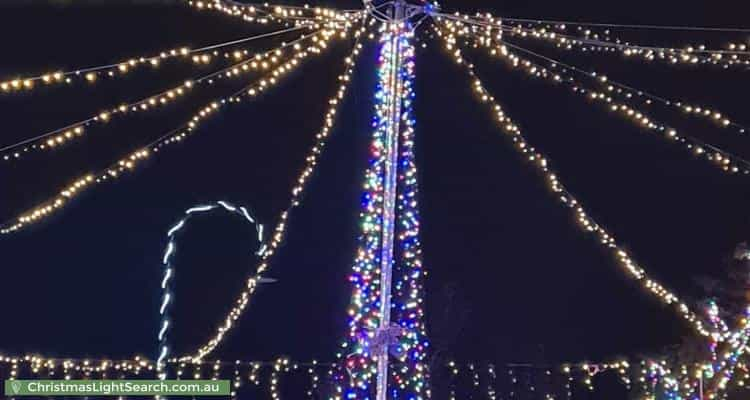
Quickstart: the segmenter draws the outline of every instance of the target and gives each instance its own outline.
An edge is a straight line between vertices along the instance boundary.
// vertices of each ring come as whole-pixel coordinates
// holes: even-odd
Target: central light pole
[[[401,64],[401,51],[400,46],[404,20],[406,13],[406,3],[402,0],[396,0],[393,5],[392,19],[388,24],[392,35],[390,44],[392,52],[389,68],[388,86],[388,126],[385,145],[386,159],[384,175],[383,206],[380,277],[380,322],[378,331],[376,335],[380,337],[380,345],[378,349],[377,388],[377,400],[387,400],[389,368],[389,352],[390,340],[392,275],[394,255],[394,245],[396,217],[396,206],[398,183],[397,177],[398,169],[398,150],[399,146],[402,93]]]

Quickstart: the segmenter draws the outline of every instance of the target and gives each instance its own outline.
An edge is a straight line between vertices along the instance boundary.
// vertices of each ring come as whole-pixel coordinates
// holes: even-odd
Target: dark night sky
[[[469,317],[457,343],[445,349],[457,358],[496,361],[583,360],[654,350],[678,340],[689,328],[638,289],[590,239],[581,236],[535,175],[509,148],[484,109],[475,105],[464,74],[434,45],[418,54],[416,109],[425,259],[429,272],[427,302],[431,333],[437,337],[459,318],[442,317],[447,287],[454,287]],[[309,63],[263,99],[226,110],[181,145],[171,147],[128,178],[94,188],[53,218],[11,237],[0,238],[1,296],[0,352],[119,357],[154,353],[162,251],[166,232],[188,206],[216,199],[250,206],[268,227],[287,203],[290,189],[322,118],[348,45],[340,41],[329,53]],[[478,64],[480,74],[537,147],[548,154],[566,184],[656,277],[688,298],[699,294],[691,277],[715,273],[736,243],[745,239],[750,221],[750,178],[726,175],[654,136],[638,130],[561,89],[524,77],[493,60]],[[289,237],[269,273],[281,282],[261,289],[219,356],[233,359],[266,359],[282,354],[298,359],[331,359],[344,332],[350,289],[347,279],[355,244],[359,190],[366,159],[375,75],[375,47],[370,45],[361,58],[353,87],[341,111],[332,140],[301,208],[293,215]],[[0,76],[100,64],[182,45],[195,47],[246,36],[261,30],[218,14],[197,12],[173,2],[55,2],[51,5],[4,2],[0,9]],[[7,220],[83,172],[93,171],[171,129],[199,104],[232,89],[222,86],[193,95],[184,104],[92,129],[87,139],[64,149],[0,166],[0,218]],[[208,338],[255,263],[248,255],[248,228],[227,217],[198,221],[185,235],[178,261],[177,338],[183,351]],[[157,71],[138,72],[122,80],[39,90],[29,94],[0,97],[1,146],[86,117],[104,106],[134,100],[211,70],[170,63]],[[625,2],[561,1],[501,2],[474,0],[443,2],[444,10],[488,10],[498,15],[653,24],[743,26],[748,10],[734,1],[690,2],[633,0]],[[573,57],[547,50],[548,54],[610,72],[610,77],[663,95],[716,106],[741,123],[750,123],[746,110],[750,72],[649,65],[612,56]],[[668,122],[743,156],[750,157],[750,139],[669,113],[662,114]],[[654,44],[696,43],[702,35],[656,35],[635,37]],[[329,5],[353,7],[358,1],[329,1]],[[721,44],[726,37],[704,35],[712,44]],[[254,43],[256,49],[272,46],[273,40]]]

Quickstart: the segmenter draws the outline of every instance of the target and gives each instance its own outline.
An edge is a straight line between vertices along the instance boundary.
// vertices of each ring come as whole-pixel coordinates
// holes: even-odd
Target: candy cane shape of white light
[[[172,324],[170,320],[170,305],[174,302],[171,290],[170,283],[175,274],[174,270],[173,259],[177,249],[177,237],[193,216],[215,210],[222,210],[232,215],[237,215],[243,220],[254,226],[260,250],[255,255],[261,255],[263,250],[266,246],[263,242],[263,226],[249,213],[246,207],[238,207],[224,201],[218,201],[210,204],[196,206],[186,210],[183,217],[167,231],[168,242],[162,260],[164,271],[161,283],[162,297],[159,313],[161,321],[159,330],[157,334],[158,350],[156,366],[159,379],[166,379],[165,364],[170,352],[169,337],[168,333]]]

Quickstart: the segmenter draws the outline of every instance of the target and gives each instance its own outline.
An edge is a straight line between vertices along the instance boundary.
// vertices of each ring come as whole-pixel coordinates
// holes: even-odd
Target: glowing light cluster
[[[675,294],[653,279],[649,277],[645,269],[640,266],[625,249],[618,245],[613,235],[590,216],[580,201],[567,190],[556,173],[552,171],[549,165],[549,158],[531,146],[522,134],[519,126],[510,119],[495,99],[487,90],[475,72],[473,65],[467,62],[462,55],[461,51],[455,48],[455,37],[445,37],[445,46],[456,63],[464,66],[472,81],[472,89],[482,103],[488,107],[494,115],[498,124],[513,142],[513,148],[539,172],[561,205],[569,210],[578,222],[577,226],[585,233],[593,235],[597,239],[596,243],[608,250],[613,254],[618,262],[632,278],[641,283],[641,287],[648,293],[652,294],[664,304],[672,307],[678,315],[687,321],[703,336],[710,336],[713,332],[691,308]]]
[[[13,221],[7,223],[0,228],[0,234],[7,234],[18,230],[30,224],[35,223],[57,211],[65,205],[85,188],[89,187],[96,183],[101,183],[113,180],[132,170],[141,162],[152,154],[163,150],[165,146],[180,142],[190,134],[197,130],[201,123],[227,105],[255,98],[279,83],[281,79],[300,66],[302,61],[316,54],[329,47],[328,40],[335,35],[331,31],[330,35],[325,35],[308,49],[296,52],[293,57],[277,66],[266,76],[235,93],[229,96],[217,99],[205,105],[185,123],[144,147],[123,158],[102,171],[95,174],[88,174],[78,179],[71,185],[59,191],[57,196],[35,207],[31,210],[22,214]]]

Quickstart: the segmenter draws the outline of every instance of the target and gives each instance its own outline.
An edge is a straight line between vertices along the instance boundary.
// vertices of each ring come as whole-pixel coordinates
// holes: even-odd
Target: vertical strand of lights
[[[201,11],[206,10],[214,10],[248,22],[265,25],[271,23],[300,26],[311,26],[323,24],[333,24],[349,22],[359,17],[363,14],[361,10],[338,10],[330,8],[312,7],[308,5],[297,6],[274,5],[267,3],[243,3],[231,0],[188,0],[187,4]]]
[[[374,392],[372,384],[377,374],[385,379],[379,381],[378,389],[382,390],[384,384],[388,385],[388,398],[401,399],[427,399],[427,368],[424,362],[426,349],[428,345],[423,318],[422,280],[424,276],[419,239],[419,219],[417,197],[417,174],[414,156],[414,121],[412,113],[415,50],[412,43],[413,34],[402,27],[384,25],[380,41],[381,47],[378,64],[378,84],[375,96],[375,113],[369,165],[366,171],[361,203],[359,244],[349,280],[354,286],[348,321],[349,334],[339,354],[343,367],[336,375],[337,390],[332,399],[372,399]],[[392,362],[388,362],[390,371],[384,377],[378,363],[383,355],[392,355]],[[392,288],[384,279],[391,279],[383,270],[391,264],[399,277]],[[389,229],[394,229],[395,237],[389,237]],[[389,241],[394,241],[394,248],[389,250]],[[395,199],[388,199],[389,194],[395,194]],[[393,257],[392,264],[386,257]]]
[[[415,49],[406,34],[398,38],[401,42],[401,78],[402,86],[399,94],[402,102],[401,123],[403,127],[400,137],[398,168],[398,180],[399,188],[397,210],[397,249],[400,262],[396,264],[396,271],[399,277],[394,283],[394,300],[393,317],[402,331],[400,339],[392,351],[394,355],[393,382],[392,394],[394,399],[427,399],[427,385],[428,369],[425,362],[426,352],[429,346],[424,319],[424,294],[423,281],[426,275],[423,263],[420,239],[420,218],[418,198],[418,176],[414,149],[415,143],[415,121],[413,113],[415,66]]]
[[[379,288],[383,216],[386,152],[386,137],[390,126],[387,117],[392,95],[389,91],[391,76],[392,44],[391,35],[387,32],[381,36],[381,48],[378,61],[378,83],[375,96],[375,116],[372,123],[373,135],[370,147],[370,159],[366,170],[361,201],[360,224],[360,234],[354,262],[349,279],[353,287],[352,301],[348,309],[348,339],[343,342],[338,357],[343,359],[345,369],[336,372],[334,379],[338,384],[333,399],[371,399],[370,384],[377,371],[374,350],[371,345],[380,323],[380,295]]]

